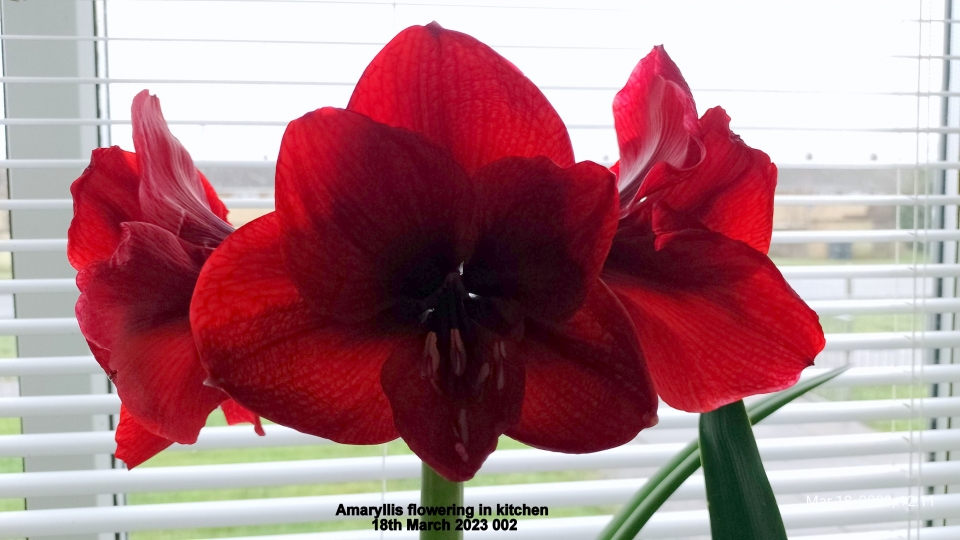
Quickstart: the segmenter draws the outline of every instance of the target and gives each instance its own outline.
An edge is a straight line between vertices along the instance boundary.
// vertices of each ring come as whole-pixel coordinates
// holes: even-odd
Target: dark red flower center
[[[487,387],[502,391],[504,385],[503,361],[506,357],[506,346],[503,340],[477,322],[489,309],[482,309],[489,302],[468,292],[458,271],[447,275],[442,286],[433,294],[422,301],[421,305],[426,307],[419,317],[425,332],[421,376],[429,381],[438,392],[462,402],[481,402]],[[464,431],[466,423],[465,418],[461,423]]]

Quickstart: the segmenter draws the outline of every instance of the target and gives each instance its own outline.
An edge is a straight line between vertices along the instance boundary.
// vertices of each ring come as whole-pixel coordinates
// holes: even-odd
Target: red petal
[[[657,164],[645,178],[638,194],[639,199],[646,198],[642,204],[652,205],[662,202],[700,222],[709,229],[736,240],[743,241],[765,254],[769,248],[772,229],[774,194],[778,171],[764,152],[750,148],[729,129],[729,118],[723,109],[717,107],[707,111],[700,122],[703,135],[704,155],[702,161],[693,167],[681,170],[665,164]]]
[[[546,156],[563,168],[574,164],[572,145],[562,120],[538,88],[513,65],[491,49],[468,35],[444,29],[435,23],[425,26],[413,26],[401,32],[375,57],[358,82],[347,108],[380,122],[418,132],[450,151],[459,164],[469,173],[502,157],[513,156],[531,157]]]
[[[220,404],[220,407],[223,412],[228,425],[234,425],[242,423],[250,423],[254,425],[254,429],[257,434],[261,436],[265,435],[259,416],[246,409],[231,399],[227,399]]]
[[[171,445],[174,441],[156,435],[141,426],[122,404],[120,412],[120,420],[115,432],[115,439],[118,445],[114,456],[123,461],[131,469],[143,463]]]
[[[135,155],[115,147],[95,149],[92,154],[91,163],[84,172],[70,187],[74,202],[74,216],[68,232],[68,258],[72,266],[78,270],[93,262],[106,260],[113,254],[120,241],[122,222],[140,220],[138,192],[139,180]]]
[[[233,229],[211,210],[208,188],[201,179],[190,156],[169,130],[160,110],[159,100],[144,90],[135,97],[132,108],[133,138],[141,173],[140,204],[144,221],[155,224],[196,245],[215,248]],[[224,210],[217,206],[216,211]]]
[[[256,414],[297,430],[347,444],[377,444],[397,438],[388,403],[379,383],[380,368],[398,343],[393,336],[376,330],[372,323],[353,326],[328,326],[312,313],[298,292],[281,261],[278,216],[271,213],[240,228],[215,251],[202,271],[191,307],[191,322],[204,364],[210,372],[209,383],[222,388],[241,405]]]
[[[622,205],[626,206],[632,202],[640,184],[651,167],[658,162],[665,162],[677,167],[688,167],[700,160],[699,135],[696,107],[691,93],[678,68],[669,57],[662,46],[657,46],[637,65],[623,89],[616,96],[613,106],[615,124],[620,150],[620,166],[619,187]]]
[[[282,141],[277,171],[277,211],[283,231],[281,249],[292,281],[317,314],[343,322],[363,321],[393,304],[400,295],[419,299],[437,290],[448,273],[455,271],[472,249],[472,228],[476,195],[474,185],[444,150],[409,131],[387,127],[355,113],[326,107],[290,123]]]
[[[469,290],[482,296],[510,298],[517,301],[528,312],[540,317],[559,320],[573,314],[598,276],[617,227],[618,208],[615,178],[606,168],[586,161],[563,170],[545,158],[504,158],[477,171],[477,182],[481,187],[483,212],[476,252],[464,268],[464,279]]]
[[[202,386],[206,375],[200,363],[188,321],[190,299],[199,269],[196,255],[187,252],[190,248],[164,229],[143,223],[128,222],[122,225],[123,235],[114,256],[109,260],[89,265],[80,271],[77,282],[81,292],[76,311],[81,328],[103,368],[112,378],[123,403],[140,424],[156,434],[183,443],[193,443],[208,415],[225,397],[221,392]]]
[[[687,230],[657,237],[657,250],[653,249],[653,241],[615,242],[603,278],[617,294],[635,323],[646,360],[658,393],[671,406],[691,412],[705,412],[751,395],[781,390],[794,384],[824,346],[824,337],[816,315],[788,285],[772,262],[763,254],[742,243],[705,230]]]
[[[497,374],[487,375],[480,399],[454,395],[448,391],[438,391],[428,377],[422,376],[424,341],[419,337],[409,337],[394,353],[383,367],[381,383],[389,399],[398,432],[413,452],[443,477],[451,481],[466,481],[473,477],[487,457],[496,449],[498,438],[519,419],[524,389],[523,361],[516,353],[512,343],[502,341],[506,351],[506,361],[501,362],[503,384],[498,389]],[[461,377],[466,381],[478,381],[479,368],[485,363],[495,365],[496,361],[488,357],[494,349],[495,336],[477,326],[478,342],[475,347],[468,346],[468,368]],[[482,351],[470,358],[472,351]]]
[[[595,452],[621,445],[633,439],[640,430],[656,424],[657,396],[644,363],[631,318],[607,286],[598,279],[582,308],[567,322],[553,325],[537,324],[528,320],[525,336],[517,354],[525,360],[526,382],[521,420],[517,425],[507,431],[507,435],[527,444],[548,450],[575,453]]]

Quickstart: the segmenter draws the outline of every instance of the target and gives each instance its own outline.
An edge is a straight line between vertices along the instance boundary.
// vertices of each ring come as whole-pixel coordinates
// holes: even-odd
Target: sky
[[[940,89],[941,60],[917,60],[918,55],[942,53],[942,24],[918,23],[918,19],[942,18],[942,2],[905,0],[671,1],[418,0],[412,3],[326,1],[108,0],[106,13],[108,36],[122,38],[336,42],[332,43],[230,43],[206,41],[111,41],[108,50],[110,77],[125,79],[336,82],[342,85],[168,84],[146,81],[111,85],[110,104],[112,118],[128,118],[132,96],[146,87],[159,97],[168,120],[264,120],[284,123],[320,106],[346,106],[352,85],[384,43],[406,26],[436,21],[448,28],[466,32],[495,48],[542,88],[569,127],[578,159],[612,163],[618,156],[610,103],[638,61],[654,46],[663,43],[691,86],[700,113],[719,104],[731,115],[733,127],[749,145],[765,150],[779,164],[914,163],[932,151],[935,144],[914,134],[868,131],[893,128],[912,130],[938,118],[940,101],[895,94]],[[197,160],[275,160],[283,126],[176,126],[172,129]],[[112,143],[132,149],[129,126],[118,126],[112,130]]]

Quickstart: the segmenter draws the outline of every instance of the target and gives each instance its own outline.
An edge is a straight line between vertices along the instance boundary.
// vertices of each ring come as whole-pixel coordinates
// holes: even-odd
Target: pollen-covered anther
[[[459,435],[464,444],[469,444],[469,431],[467,419],[467,411],[465,408],[461,408],[458,419],[459,431]]]
[[[450,331],[450,357],[454,374],[458,376],[462,375],[466,367],[466,352],[459,329],[455,328]]]

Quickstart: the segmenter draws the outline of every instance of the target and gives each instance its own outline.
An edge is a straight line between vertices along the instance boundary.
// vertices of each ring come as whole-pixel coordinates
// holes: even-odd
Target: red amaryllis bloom
[[[261,434],[258,418],[229,400],[222,391],[202,385],[207,376],[199,360],[189,324],[189,304],[200,269],[213,250],[234,230],[226,221],[227,210],[185,150],[167,129],[157,98],[144,91],[134,98],[132,113],[135,154],[113,147],[94,150],[90,165],[71,187],[75,214],[68,233],[68,260],[78,271],[77,282],[81,295],[76,306],[77,321],[96,359],[114,383],[123,405],[116,435],[118,446],[116,455],[132,468],[175,442],[193,444],[209,413],[222,404],[228,422],[253,421]]]
[[[752,394],[776,391],[791,386],[824,346],[824,336],[816,315],[788,285],[767,255],[772,231],[773,200],[777,171],[767,155],[750,147],[729,130],[729,118],[721,108],[712,108],[698,120],[692,94],[676,66],[659,46],[640,62],[614,102],[615,123],[621,151],[618,182],[621,196],[621,220],[601,277],[610,285],[635,322],[646,361],[659,395],[671,406],[693,412],[709,411]]]
[[[503,435],[546,449],[584,453],[623,444],[656,421],[656,398],[645,371],[629,315],[598,277],[617,225],[618,199],[614,176],[596,163],[574,163],[566,128],[540,91],[511,64],[471,37],[433,25],[408,28],[390,42],[365,71],[346,110],[323,108],[290,123],[283,138],[277,168],[277,211],[238,229],[211,257],[201,274],[191,308],[191,321],[210,380],[251,411],[298,430],[344,443],[374,444],[402,436],[414,452],[444,477],[458,482],[472,477]]]

